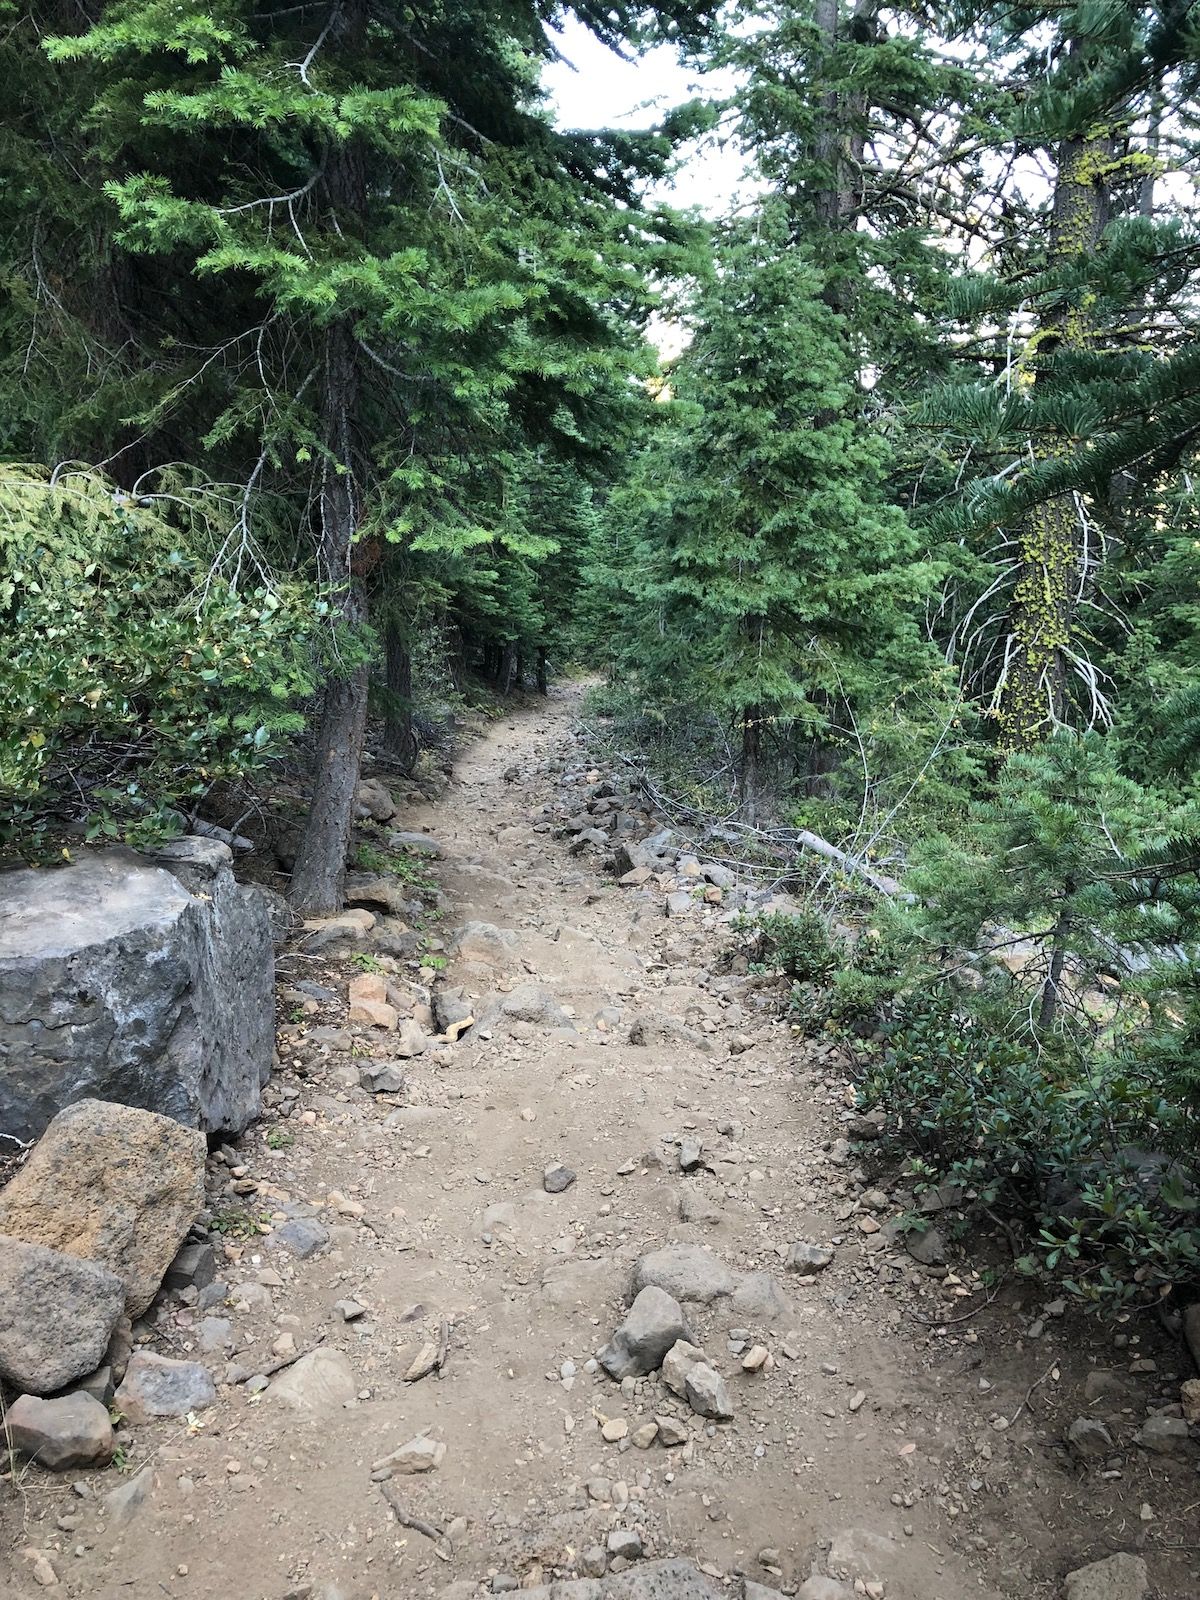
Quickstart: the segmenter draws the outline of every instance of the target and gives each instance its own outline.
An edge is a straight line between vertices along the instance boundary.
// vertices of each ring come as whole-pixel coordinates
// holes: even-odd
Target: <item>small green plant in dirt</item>
[[[265,1214],[257,1216],[243,1209],[235,1207],[227,1207],[214,1214],[210,1225],[213,1231],[223,1236],[231,1238],[248,1238],[257,1235],[263,1226],[269,1223],[269,1216]]]
[[[355,952],[349,958],[349,962],[364,972],[373,973],[380,973],[386,971],[379,958],[369,952]]]
[[[290,1148],[295,1143],[295,1135],[282,1127],[274,1127],[267,1133],[266,1142],[269,1149],[276,1150],[282,1150]]]
[[[362,843],[355,850],[354,863],[357,870],[391,876],[410,886],[417,892],[431,892],[436,886],[421,858],[402,851],[384,851],[369,843]]]

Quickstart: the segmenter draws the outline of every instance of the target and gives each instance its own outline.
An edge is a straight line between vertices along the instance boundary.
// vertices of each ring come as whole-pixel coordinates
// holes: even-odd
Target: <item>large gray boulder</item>
[[[144,857],[120,848],[89,852],[62,868],[13,870],[0,875],[0,1131],[23,1140],[36,1138],[60,1109],[88,1096],[153,1110],[205,1132],[240,1132],[256,1115],[272,1063],[274,951],[266,903],[257,890],[234,881],[229,847],[214,840],[187,837]]]

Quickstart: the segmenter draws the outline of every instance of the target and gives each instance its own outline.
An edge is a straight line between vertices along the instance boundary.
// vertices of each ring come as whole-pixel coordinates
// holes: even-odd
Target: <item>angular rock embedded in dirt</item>
[[[613,1529],[608,1534],[606,1541],[607,1551],[610,1557],[618,1557],[631,1561],[639,1559],[643,1550],[643,1542],[641,1536],[635,1529]]]
[[[704,1360],[689,1364],[685,1378],[686,1397],[690,1406],[699,1415],[717,1420],[729,1420],[734,1416],[733,1407],[725,1382],[718,1372]]]
[[[705,1359],[703,1349],[686,1338],[680,1338],[663,1357],[661,1368],[661,1377],[666,1387],[682,1398],[686,1398],[686,1378],[691,1366]]]
[[[0,1233],[103,1265],[124,1281],[128,1313],[138,1317],[150,1303],[203,1203],[206,1144],[203,1135],[163,1116],[128,1106],[84,1099],[56,1115],[22,1169],[0,1193]]]
[[[422,856],[428,859],[441,859],[447,854],[444,846],[431,836],[421,833],[406,831],[397,831],[390,834],[388,840],[389,849],[402,850],[408,853]]]
[[[687,915],[694,907],[695,903],[690,892],[681,890],[669,893],[666,897],[664,904],[665,915],[669,918],[676,918]]]
[[[535,983],[525,983],[517,986],[508,994],[500,998],[497,1008],[501,1014],[509,1019],[526,1022],[549,1028],[574,1028],[573,1021],[552,993],[542,986]],[[485,1019],[481,1018],[479,1027],[485,1026]]]
[[[896,1544],[886,1536],[865,1528],[850,1528],[838,1532],[833,1538],[826,1564],[831,1575],[872,1582],[887,1582],[894,1578],[898,1552]]]
[[[325,1246],[329,1241],[329,1230],[314,1218],[299,1217],[290,1219],[275,1229],[272,1236],[273,1240],[299,1259],[307,1259]]]
[[[1170,1416],[1155,1416],[1146,1421],[1136,1436],[1136,1442],[1141,1448],[1156,1454],[1175,1455],[1180,1453],[1186,1448],[1190,1434],[1188,1423],[1184,1419]]]
[[[912,1259],[922,1265],[937,1266],[943,1265],[947,1258],[947,1248],[945,1238],[939,1229],[930,1226],[923,1229],[890,1222],[884,1230],[891,1241],[901,1245]]]
[[[1082,1417],[1074,1420],[1067,1430],[1067,1442],[1071,1453],[1081,1460],[1092,1460],[1103,1459],[1113,1451],[1113,1440],[1104,1423],[1094,1418]]]
[[[449,951],[454,958],[465,962],[486,965],[505,971],[516,970],[519,963],[515,950],[517,939],[516,931],[480,921],[471,921],[458,928],[450,937]]]
[[[35,1244],[0,1236],[0,1376],[19,1390],[36,1395],[49,1394],[92,1372],[101,1362],[125,1304],[124,1281],[105,1266]]]
[[[652,875],[655,863],[639,845],[625,842],[616,844],[610,859],[612,870],[618,878],[623,878],[635,872],[645,871],[647,876],[644,882]]]
[[[658,1441],[668,1448],[678,1447],[687,1443],[690,1437],[687,1427],[677,1418],[663,1414],[655,1417],[658,1430]]]
[[[145,859],[123,849],[89,852],[67,867],[5,872],[0,937],[0,1129],[24,1140],[36,1138],[64,1106],[86,1097],[144,1107],[206,1131],[241,1131],[256,1114],[272,1063],[274,951],[265,901],[256,889],[235,883],[229,849],[216,841],[191,837],[177,840]]]
[[[651,1013],[635,1020],[631,1025],[628,1037],[630,1044],[640,1047],[653,1047],[676,1044],[684,1044],[704,1054],[712,1054],[716,1048],[712,1039],[701,1031],[662,1013]]]
[[[640,1258],[634,1268],[632,1285],[635,1295],[648,1286],[659,1287],[678,1300],[707,1304],[734,1293],[737,1283],[729,1268],[711,1251],[701,1245],[681,1243],[663,1246]]]
[[[795,1241],[789,1245],[785,1261],[786,1268],[803,1273],[812,1273],[826,1269],[833,1261],[834,1252],[832,1247],[817,1244],[806,1241]]]
[[[348,989],[348,1018],[349,1022],[395,1030],[399,1019],[399,1012],[388,1002],[386,981],[379,974],[363,973],[351,978]]]
[[[660,1288],[649,1286],[640,1291],[611,1340],[597,1358],[609,1375],[618,1381],[626,1377],[646,1374],[658,1368],[669,1351],[680,1341],[690,1342],[693,1337],[678,1303]]]
[[[361,778],[358,784],[355,797],[357,813],[362,818],[383,822],[390,820],[396,813],[396,807],[391,795],[382,781],[376,778]]]
[[[114,1450],[113,1432],[107,1409],[91,1396],[77,1393],[48,1399],[23,1394],[9,1406],[4,1421],[4,1427],[13,1449],[51,1471],[105,1465],[111,1460]]]
[[[214,1282],[216,1274],[216,1253],[212,1244],[205,1242],[194,1242],[183,1245],[170,1264],[164,1276],[163,1287],[176,1291],[193,1286],[198,1290],[206,1288]]]
[[[412,896],[411,891],[400,878],[387,874],[347,874],[343,894],[345,906],[375,908],[380,915],[386,914],[403,920],[407,917]]]
[[[372,1471],[376,1473],[387,1471],[403,1475],[423,1474],[434,1470],[440,1466],[445,1457],[447,1448],[444,1442],[432,1439],[423,1434],[407,1442],[396,1450],[372,1464]]]
[[[131,1479],[104,1495],[104,1512],[110,1531],[114,1531],[126,1525],[146,1501],[152,1490],[154,1482],[154,1469],[152,1465],[147,1465]]]
[[[679,1216],[682,1221],[713,1226],[717,1225],[723,1220],[722,1213],[701,1191],[688,1185],[684,1187],[679,1200]]]
[[[771,1274],[766,1271],[759,1271],[744,1276],[739,1282],[730,1302],[731,1310],[740,1317],[767,1322],[776,1322],[790,1317],[792,1309],[791,1304]]]
[[[292,1411],[309,1414],[337,1409],[356,1397],[358,1384],[348,1359],[339,1351],[316,1347],[272,1380],[268,1393],[269,1397]]]
[[[208,1408],[216,1402],[216,1391],[207,1368],[196,1362],[166,1358],[147,1351],[138,1351],[131,1356],[124,1378],[115,1396],[115,1407],[133,1425],[143,1424],[159,1418],[179,1416]]]
[[[802,1584],[796,1594],[795,1600],[858,1600],[853,1589],[833,1579],[817,1575],[809,1578]]]
[[[389,1046],[400,1059],[410,1059],[424,1054],[429,1044],[429,1038],[419,1023],[414,1018],[407,1018],[400,1024],[394,1040],[389,1041]]]
[[[633,1565],[620,1573],[611,1573],[604,1577],[563,1580],[525,1590],[528,1600],[732,1600],[729,1592],[716,1580],[708,1578],[688,1559],[673,1559]],[[758,1590],[752,1600],[778,1600],[777,1592],[754,1587]]]
[[[473,1022],[473,1009],[461,986],[437,985],[432,992],[432,1003],[435,1023],[440,1033],[446,1033],[456,1026],[461,1026]]]
[[[1144,1600],[1149,1592],[1149,1574],[1145,1561],[1139,1556],[1127,1553],[1120,1553],[1076,1570],[1066,1576],[1064,1586],[1064,1600]]]
[[[359,1067],[359,1083],[362,1088],[377,1094],[401,1092],[405,1087],[406,1079],[405,1073],[397,1062],[384,1060],[365,1063]]]

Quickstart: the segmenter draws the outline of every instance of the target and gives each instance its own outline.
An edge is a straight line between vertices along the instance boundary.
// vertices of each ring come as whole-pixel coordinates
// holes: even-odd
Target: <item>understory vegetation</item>
[[[199,821],[235,826],[280,764],[310,773],[289,898],[306,915],[339,908],[368,721],[385,773],[444,758],[455,711],[475,693],[541,692],[576,665],[601,680],[592,708],[656,796],[797,902],[798,916],[757,929],[759,956],[791,975],[796,1029],[847,1040],[888,1154],[1004,1225],[1020,1270],[1058,1273],[1089,1299],[1153,1298],[1200,1274],[1200,1007],[1194,961],[1200,911],[1200,226],[1200,20],[1187,0],[1005,4],[798,0],[497,7],[110,0],[86,11],[0,0],[0,281],[0,855],[51,862],[94,840],[147,844]],[[693,70],[701,92],[640,129],[574,129],[544,87],[566,28],[632,57],[666,46]],[[716,147],[746,164],[739,193],[703,217],[665,202],[675,163],[713,161]]]

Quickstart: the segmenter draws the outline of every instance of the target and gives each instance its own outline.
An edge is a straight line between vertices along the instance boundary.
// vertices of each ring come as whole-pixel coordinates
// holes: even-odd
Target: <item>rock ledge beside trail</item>
[[[235,882],[227,845],[190,836],[176,841],[147,858],[121,848],[90,852],[66,867],[11,870],[0,875],[0,1131],[25,1142],[36,1138],[62,1108],[88,1096],[151,1110],[207,1132],[240,1132],[256,1116],[272,1063],[274,954],[265,898],[255,889]]]

